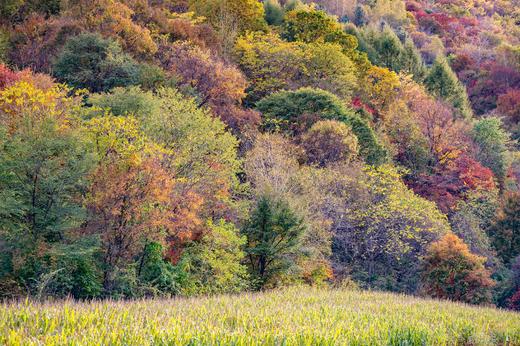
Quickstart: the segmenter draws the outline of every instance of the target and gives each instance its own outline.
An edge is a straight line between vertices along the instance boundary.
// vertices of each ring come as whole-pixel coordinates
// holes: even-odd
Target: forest
[[[0,5],[0,300],[31,298],[37,300],[71,298],[78,300],[155,298],[277,290],[288,286],[345,287],[385,291],[520,310],[520,2],[516,0],[313,0],[3,0]]]

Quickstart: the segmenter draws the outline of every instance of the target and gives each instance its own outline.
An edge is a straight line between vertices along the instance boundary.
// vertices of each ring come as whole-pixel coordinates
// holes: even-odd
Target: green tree
[[[264,128],[268,130],[280,130],[294,134],[298,134],[310,128],[316,121],[323,120],[335,120],[343,122],[350,126],[353,132],[357,137],[360,148],[360,155],[370,164],[379,164],[385,161],[386,157],[386,152],[383,146],[379,142],[374,132],[368,123],[353,112],[346,109],[338,98],[332,94],[323,90],[308,88],[302,88],[296,91],[284,91],[273,94],[263,99],[257,103],[258,110],[263,114],[264,120]]]
[[[488,303],[491,299],[491,289],[494,285],[494,281],[490,277],[490,273],[484,266],[485,258],[472,254],[465,243],[454,234],[450,233],[430,246],[427,253],[423,259],[422,268],[422,287],[425,293],[430,296],[436,298],[448,299],[475,304]]]
[[[114,41],[102,38],[99,34],[85,33],[72,38],[68,40],[53,66],[54,76],[60,80],[76,88],[85,88],[93,92],[106,91],[114,87],[139,84],[140,65],[129,56],[123,53],[119,45]]]
[[[160,88],[154,92],[141,90],[135,86],[127,88],[117,88],[108,93],[94,95],[89,99],[95,106],[110,110],[117,115],[135,115],[145,135],[152,141],[165,147],[170,153],[167,157],[169,175],[180,180],[175,186],[175,190],[181,195],[202,198],[199,211],[202,219],[212,216],[218,217],[235,208],[231,196],[232,191],[238,186],[237,174],[240,170],[241,163],[237,156],[238,139],[226,130],[225,124],[205,109],[198,107],[196,100],[187,98],[174,89]]]
[[[475,124],[472,131],[473,138],[478,147],[477,152],[477,159],[485,166],[491,169],[497,178],[500,185],[503,186],[509,166],[510,161],[509,154],[507,147],[509,140],[509,134],[503,130],[501,120],[498,118],[492,117],[479,120]]]
[[[270,25],[280,26],[284,21],[285,12],[283,8],[277,0],[268,0],[263,3],[264,9],[266,23]]]
[[[367,24],[368,22],[368,17],[367,12],[364,6],[362,5],[357,5],[354,12],[354,17],[353,22],[356,26],[361,27]]]
[[[242,249],[246,242],[245,236],[240,235],[239,231],[233,224],[222,220],[216,223],[209,221],[207,225],[207,230],[200,240],[195,242],[190,246],[186,250],[181,261],[182,265],[188,276],[186,282],[186,286],[183,291],[187,294],[203,294],[232,293],[239,292],[248,287],[248,279],[247,267],[241,264],[245,257],[245,253]]]
[[[504,200],[500,209],[499,210],[495,221],[488,232],[490,237],[499,257],[507,264],[511,262],[511,260],[520,254],[520,193],[516,192],[509,192],[504,196]]]
[[[301,249],[302,236],[305,232],[306,226],[301,217],[296,214],[285,201],[266,196],[260,196],[248,222],[242,230],[247,239],[246,248],[246,254],[250,268],[258,288],[268,285],[276,284],[275,280],[288,274],[290,270],[296,263],[297,254]]]
[[[299,41],[307,43],[327,42],[332,43],[338,43],[344,51],[354,50],[357,46],[357,41],[355,37],[344,32],[341,26],[334,17],[329,16],[325,11],[310,9],[305,8],[291,11],[287,13],[285,20],[284,30],[282,34],[283,38],[289,41]]]
[[[333,266],[339,272],[350,271],[352,278],[360,282],[363,286],[397,291],[414,292],[418,285],[418,258],[425,253],[427,244],[438,239],[451,229],[446,218],[439,210],[435,204],[416,195],[403,183],[397,170],[389,165],[382,165],[376,168],[367,167],[362,170],[347,166],[339,167],[333,171],[317,173],[313,181],[323,198],[317,199],[332,221],[333,241]]]
[[[189,0],[189,6],[190,10],[194,11],[197,15],[205,17],[213,26],[220,30],[237,30],[242,33],[248,30],[253,31],[265,29],[264,13],[264,9],[261,2],[254,0],[205,0],[201,1]]]
[[[82,199],[87,187],[87,177],[93,163],[92,157],[85,142],[76,130],[64,128],[53,119],[46,119],[30,127],[20,127],[14,132],[7,132],[5,126],[0,126],[0,192],[1,199],[0,204],[0,241],[5,249],[6,262],[10,268],[7,272],[18,284],[26,287],[31,294],[45,294],[49,280],[57,279],[51,273],[64,270],[70,274],[69,280],[77,282],[56,290],[56,295],[72,294],[77,297],[94,296],[96,289],[89,285],[81,286],[78,281],[88,280],[89,273],[71,270],[72,257],[89,265],[95,260],[87,254],[75,256],[73,247],[62,248],[60,259],[69,258],[70,262],[63,260],[56,262],[51,261],[57,250],[56,245],[61,242],[74,242],[70,234],[71,230],[80,226],[85,219],[86,214]],[[69,269],[60,266],[67,264]],[[11,265],[16,261],[16,266]]]
[[[427,70],[420,53],[415,45],[411,39],[407,39],[404,44],[403,50],[401,54],[400,65],[400,70],[412,75],[414,80],[420,83],[422,83],[426,75]]]
[[[168,295],[175,295],[181,293],[181,287],[182,277],[172,264],[164,259],[164,248],[160,243],[154,242],[148,242],[145,246],[143,252],[136,263],[136,276],[138,280],[138,286],[137,288],[140,292],[136,295],[151,295],[155,296]]]
[[[314,87],[326,90],[346,99],[350,98],[356,87],[358,69],[353,60],[346,54],[338,43],[322,42],[315,43],[293,42],[286,42],[274,34],[257,34],[245,35],[237,40],[235,47],[235,56],[240,67],[251,83],[247,91],[248,95],[246,101],[251,104],[272,93],[282,90],[293,90],[303,87]]]
[[[465,88],[458,79],[456,75],[451,68],[445,58],[440,57],[436,59],[428,74],[425,79],[425,84],[428,90],[431,94],[444,100],[454,107],[459,117],[468,119],[472,117],[472,113]]]

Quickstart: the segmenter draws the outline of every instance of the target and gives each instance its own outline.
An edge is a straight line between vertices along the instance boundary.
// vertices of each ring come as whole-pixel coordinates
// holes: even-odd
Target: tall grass
[[[79,302],[39,303],[25,302],[7,303],[0,306],[0,344],[13,345],[520,345],[520,314],[490,308],[476,307],[453,303],[422,299],[386,293],[362,292],[294,287],[287,289],[263,293],[226,296],[163,300]]]

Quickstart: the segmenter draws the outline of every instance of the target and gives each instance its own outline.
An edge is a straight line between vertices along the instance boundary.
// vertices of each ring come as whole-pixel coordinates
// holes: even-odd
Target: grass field
[[[69,301],[60,303],[36,303],[22,302],[1,305],[0,313],[0,345],[15,345],[520,345],[520,314],[488,308],[473,307],[460,304],[419,299],[405,296],[382,293],[311,289],[297,287],[284,290],[244,295],[164,300],[148,300],[128,302],[101,302],[81,303]]]

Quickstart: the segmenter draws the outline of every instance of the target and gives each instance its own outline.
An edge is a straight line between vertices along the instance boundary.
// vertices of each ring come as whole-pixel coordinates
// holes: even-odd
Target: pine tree
[[[458,116],[466,119],[471,118],[472,113],[465,88],[460,82],[448,63],[445,58],[437,58],[427,76],[425,81],[427,88],[433,95],[442,99],[449,103],[457,110]]]
[[[413,79],[418,82],[423,81],[426,75],[426,68],[419,52],[411,40],[406,40],[401,55],[400,64],[401,70],[409,74],[413,75]]]
[[[289,206],[285,201],[263,195],[259,199],[249,222],[244,229],[243,232],[247,238],[246,251],[252,273],[258,281],[257,283],[259,287],[265,286],[271,278],[285,274],[289,269],[295,265],[296,254],[301,246],[302,236],[305,232],[306,226],[303,221]]]
[[[366,25],[368,21],[367,19],[367,15],[366,11],[364,7],[360,5],[358,5],[355,9],[353,22],[356,26],[360,27]]]

